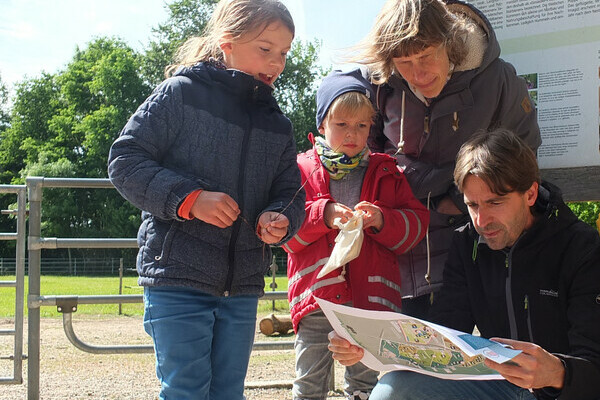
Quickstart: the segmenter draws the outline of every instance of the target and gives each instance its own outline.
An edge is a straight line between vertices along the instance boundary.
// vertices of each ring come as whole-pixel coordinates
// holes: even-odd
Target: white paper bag
[[[316,278],[320,278],[337,268],[341,267],[359,256],[364,236],[363,231],[363,211],[355,211],[353,216],[345,223],[342,223],[340,218],[335,218],[333,223],[341,229],[335,240],[335,245],[327,262],[322,268]]]

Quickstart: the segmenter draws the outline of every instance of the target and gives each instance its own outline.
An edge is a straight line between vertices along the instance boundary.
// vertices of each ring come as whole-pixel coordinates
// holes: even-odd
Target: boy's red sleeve
[[[282,246],[285,251],[289,253],[297,253],[303,250],[312,243],[328,233],[332,230],[326,226],[323,216],[325,207],[331,200],[330,198],[324,198],[307,202],[305,207],[306,215],[304,222],[298,232],[286,243]]]
[[[384,225],[380,231],[376,233],[368,229],[364,232],[385,247],[397,254],[402,254],[413,248],[416,244],[424,238],[426,234],[429,221],[429,212],[423,204],[418,200],[413,195],[407,180],[402,174],[400,179],[395,179],[395,198],[393,204],[386,204],[386,202],[378,200],[373,203],[382,209]]]

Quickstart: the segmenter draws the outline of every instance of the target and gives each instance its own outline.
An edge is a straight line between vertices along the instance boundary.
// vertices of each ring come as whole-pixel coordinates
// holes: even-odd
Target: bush
[[[600,202],[572,202],[567,204],[577,217],[586,223],[590,225],[595,228],[597,228],[596,221],[598,220],[600,212]]]

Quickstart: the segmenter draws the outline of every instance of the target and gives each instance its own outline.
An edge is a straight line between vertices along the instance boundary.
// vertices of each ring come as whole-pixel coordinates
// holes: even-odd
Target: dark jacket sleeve
[[[280,245],[291,239],[301,227],[305,217],[304,205],[305,201],[305,192],[301,185],[300,173],[296,159],[297,155],[295,143],[293,134],[290,134],[290,139],[286,148],[280,160],[277,173],[270,190],[270,205],[262,212],[271,211],[280,212],[288,218],[289,222],[288,230],[286,235],[280,242],[274,245]]]
[[[196,178],[184,176],[166,167],[161,163],[170,146],[177,138],[183,119],[183,111],[181,91],[179,86],[166,81],[156,89],[131,117],[110,149],[108,164],[108,172],[110,180],[124,198],[140,209],[147,211],[162,219],[181,219],[177,214],[178,207],[188,194],[197,189],[206,189]]]
[[[568,354],[555,354],[564,361],[566,368],[566,374],[563,388],[558,397],[548,396],[548,390],[535,391],[539,399],[580,400],[595,400],[600,398],[600,333],[600,305],[598,301],[600,294],[600,240],[596,237],[590,237],[597,234],[590,230],[589,241],[582,234],[577,239],[580,243],[576,246],[570,246],[574,250],[566,256],[573,260],[573,264],[569,270],[573,273],[567,311],[570,324],[568,333],[570,350]]]

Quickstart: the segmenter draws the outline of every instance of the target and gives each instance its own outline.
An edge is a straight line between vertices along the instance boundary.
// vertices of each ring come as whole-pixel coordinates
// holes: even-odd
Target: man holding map
[[[518,137],[505,130],[477,133],[464,144],[457,156],[454,178],[457,186],[463,194],[472,221],[456,232],[445,269],[442,290],[432,309],[431,320],[436,323],[469,333],[476,325],[482,337],[490,338],[522,352],[510,361],[502,365],[486,359],[485,364],[502,375],[507,380],[447,380],[407,371],[394,371],[384,375],[372,393],[370,400],[475,399],[479,400],[532,399],[591,400],[600,398],[600,237],[596,231],[576,218],[562,200],[559,189],[549,183],[541,182],[535,155]],[[363,350],[332,332],[329,346],[334,358],[344,365],[350,365],[362,359]]]

